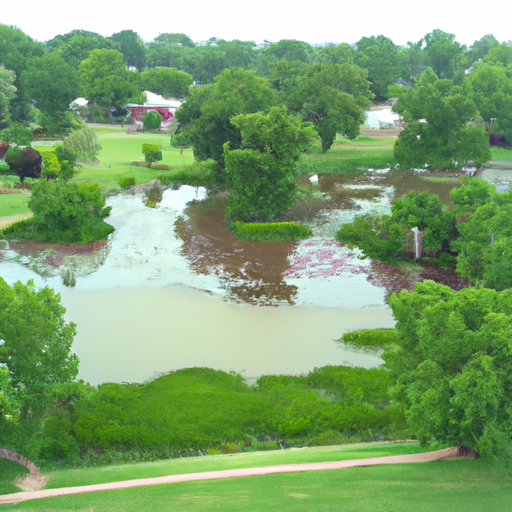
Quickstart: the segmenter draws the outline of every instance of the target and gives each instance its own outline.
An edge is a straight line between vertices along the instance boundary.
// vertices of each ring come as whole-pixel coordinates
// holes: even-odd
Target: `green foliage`
[[[60,164],[60,171],[59,178],[63,180],[67,181],[72,178],[76,170],[77,153],[74,149],[68,146],[61,144],[56,144],[54,150]]]
[[[181,98],[186,96],[189,88],[193,83],[193,79],[190,74],[176,70],[176,68],[160,67],[147,70],[141,73],[139,79],[143,90],[147,90],[163,96],[169,96],[177,98]]]
[[[140,71],[144,69],[146,64],[146,58],[147,50],[143,42],[138,34],[132,30],[123,30],[112,35],[110,39],[116,47],[123,55],[125,61],[128,67],[135,67]]]
[[[160,202],[163,196],[163,192],[164,190],[162,186],[156,181],[151,187],[146,190],[145,195],[145,203],[147,207],[155,208],[156,204]]]
[[[213,185],[218,167],[216,162],[212,160],[207,160],[205,161],[200,161],[168,174],[158,176],[158,180],[164,185],[177,185],[204,186],[209,187]]]
[[[455,213],[445,208],[440,202],[439,197],[435,194],[430,194],[426,191],[412,191],[401,198],[394,201],[392,205],[392,215],[378,215],[372,212],[356,216],[353,221],[342,226],[335,236],[338,241],[347,243],[351,246],[358,246],[367,256],[384,261],[392,261],[398,256],[399,251],[408,251],[408,243],[412,235],[410,230],[416,226],[423,234],[423,254],[435,256],[449,248],[449,243],[457,237],[457,232],[455,228]]]
[[[156,144],[142,143],[142,152],[144,156],[145,161],[150,168],[152,163],[162,160],[162,154],[160,145]],[[148,113],[145,117],[149,115]],[[161,115],[160,118],[161,120]]]
[[[306,238],[313,236],[313,232],[306,227],[293,222],[269,223],[256,223],[246,224],[239,222],[235,222],[230,226],[238,240],[250,241],[271,242],[276,242],[293,241]]]
[[[296,186],[294,178],[296,174],[296,164],[301,152],[311,144],[314,135],[311,127],[304,126],[300,119],[288,114],[285,108],[273,107],[267,115],[261,113],[242,115],[232,118],[231,122],[241,132],[243,149],[232,151],[227,143],[225,147],[226,174],[229,180],[230,193],[227,200],[226,215],[228,219],[245,221],[260,220],[271,221],[288,209],[294,201]]]
[[[30,146],[33,137],[31,130],[25,126],[19,123],[11,123],[8,128],[0,131],[0,140],[8,142],[14,143],[20,146]]]
[[[23,183],[26,178],[39,178],[41,174],[42,160],[41,154],[37,151],[30,147],[21,148],[16,146],[17,147],[10,147],[6,153],[4,158],[11,171],[19,177],[21,183]]]
[[[397,324],[396,345],[391,347],[384,355],[387,367],[391,369],[396,382],[391,392],[393,398],[405,406],[410,432],[424,443],[432,439],[456,445],[470,446],[487,457],[509,458],[512,451],[511,430],[511,396],[508,391],[512,383],[511,310],[510,289],[499,293],[493,290],[469,288],[456,292],[445,286],[429,281],[417,283],[414,292],[402,291],[399,296],[393,295],[390,302]]]
[[[144,130],[155,130],[159,129],[162,121],[162,116],[159,112],[155,111],[151,111],[143,116],[142,121],[144,125]],[[145,153],[147,152],[142,151]]]
[[[351,223],[344,224],[336,233],[336,240],[340,242],[346,243],[351,247],[357,247],[361,249],[365,255],[382,261],[393,261],[402,247],[402,231],[399,225],[391,222],[391,217],[386,215],[382,216],[370,213],[357,215]]]
[[[13,84],[16,78],[16,76],[14,72],[1,66],[0,67],[0,123],[2,123],[9,120],[10,117],[9,112],[9,105],[10,101],[16,96],[16,88]]]
[[[82,161],[88,163],[92,163],[97,162],[97,156],[101,150],[101,146],[93,129],[87,126],[84,126],[78,130],[73,131],[69,136],[64,139],[63,143],[64,147],[69,148],[75,152],[77,157]]]
[[[400,97],[399,101],[393,106],[393,110],[403,116],[405,127],[395,144],[394,152],[395,158],[402,169],[422,168],[426,166],[436,169],[452,169],[472,161],[480,166],[490,158],[487,134],[480,125],[467,125],[477,114],[475,104],[460,86],[454,86],[450,80],[439,80],[429,67],[420,77],[413,87]]]
[[[123,188],[128,188],[136,185],[136,181],[134,177],[128,177],[124,176],[126,177],[121,177],[118,181],[120,187]]]
[[[96,240],[105,240],[115,229],[103,220],[110,214],[111,207],[105,207],[105,198],[99,187],[98,183],[90,182],[72,183],[72,182],[40,180],[32,189],[32,195],[29,206],[35,215],[27,221],[15,224],[4,230],[4,237],[20,237],[34,239],[38,241],[52,241],[64,243],[86,243]]]
[[[41,155],[43,159],[43,166],[42,170],[41,175],[48,180],[51,179],[55,179],[59,177],[61,170],[61,166],[58,158],[54,151],[40,151]]]
[[[395,343],[396,331],[394,328],[379,328],[375,329],[369,329],[354,331],[350,331],[344,334],[341,339],[346,344],[355,348],[381,348]]]
[[[80,89],[84,97],[91,102],[100,106],[105,107],[105,111],[110,111],[111,106],[122,106],[126,99],[140,92],[132,79],[131,73],[127,68],[121,53],[116,50],[110,49],[96,49],[91,51],[88,57],[80,63],[78,70],[78,76]]]
[[[40,411],[48,401],[48,387],[54,384],[70,382],[76,377],[78,370],[78,358],[70,351],[75,331],[75,325],[64,321],[65,310],[60,303],[60,296],[47,287],[37,290],[32,282],[25,285],[18,281],[12,288],[0,278],[0,337],[4,342],[0,349],[0,363],[5,364],[9,372],[8,381],[3,383],[13,391],[12,399],[19,409],[22,418],[30,417],[31,411]],[[9,419],[4,416],[7,411],[4,404],[0,411],[0,421]]]
[[[353,140],[359,135],[359,127],[364,121],[364,110],[369,104],[369,100],[374,95],[370,92],[366,71],[350,64],[318,64],[306,67],[303,75],[298,78],[296,87],[289,95],[287,102],[293,112],[301,113],[304,119],[313,123],[322,141],[322,151],[327,151],[332,145],[338,132]]]
[[[265,111],[270,107],[273,101],[273,93],[267,81],[258,77],[254,73],[237,68],[224,70],[220,75],[215,78],[215,83],[201,87],[191,87],[187,100],[176,113],[176,118],[179,124],[175,137],[177,145],[184,146],[192,145],[195,157],[199,160],[213,159],[219,164],[218,173],[215,180],[216,184],[225,185],[225,177],[223,173],[224,163],[224,155],[223,148],[225,143],[229,141],[231,150],[239,149],[241,142],[241,134],[231,122],[231,118],[237,115]]]

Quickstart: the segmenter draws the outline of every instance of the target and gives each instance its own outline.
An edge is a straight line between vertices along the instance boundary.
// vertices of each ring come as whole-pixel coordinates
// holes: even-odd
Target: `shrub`
[[[83,128],[72,132],[69,136],[64,139],[63,143],[65,147],[73,149],[76,153],[77,157],[83,161],[89,163],[93,163],[97,161],[97,156],[101,148],[95,133],[93,129],[85,125]]]
[[[8,149],[5,155],[5,160],[12,172],[19,176],[20,182],[23,183],[25,178],[39,178],[41,174],[42,163],[43,159],[40,153],[31,147],[22,148],[15,146]]]
[[[118,181],[120,187],[122,188],[126,188],[130,187],[135,186],[136,182],[135,177],[121,177]]]
[[[145,161],[148,165],[148,167],[151,167],[152,163],[162,160],[162,154],[160,145],[156,144],[144,143],[142,146],[142,151],[145,158]]]
[[[308,238],[314,234],[309,228],[293,222],[269,223],[249,223],[245,224],[240,222],[235,222],[230,226],[237,238],[244,241],[278,242],[291,241]]]
[[[394,343],[396,338],[396,330],[393,328],[377,328],[375,329],[368,329],[348,332],[343,335],[341,339],[343,342],[351,346],[359,348],[365,347],[370,348],[380,348]]]
[[[159,130],[162,120],[162,116],[159,112],[155,111],[150,111],[142,117],[142,121],[144,125],[144,130]]]

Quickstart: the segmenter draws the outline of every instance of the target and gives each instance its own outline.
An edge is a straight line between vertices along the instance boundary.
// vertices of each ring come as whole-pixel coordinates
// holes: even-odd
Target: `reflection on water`
[[[389,309],[312,309],[292,307],[256,307],[231,303],[184,287],[154,288],[95,290],[66,289],[62,294],[62,300],[67,309],[67,319],[78,323],[78,332],[73,346],[80,359],[80,377],[93,383],[108,382],[141,382],[159,373],[191,366],[203,366],[230,371],[241,372],[244,377],[251,379],[263,374],[283,373],[298,374],[329,364],[346,364],[368,367],[380,365],[381,360],[375,356],[347,351],[335,342],[346,330],[376,327],[392,327],[394,322]]]

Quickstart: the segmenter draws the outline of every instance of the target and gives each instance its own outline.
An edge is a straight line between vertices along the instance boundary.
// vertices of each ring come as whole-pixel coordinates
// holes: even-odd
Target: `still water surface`
[[[314,255],[329,255],[327,265],[319,260],[320,268],[332,269],[335,262],[344,262],[345,266],[326,274],[324,269],[316,278],[311,272],[311,247],[284,247],[283,268],[277,278],[277,286],[281,283],[293,290],[295,306],[285,305],[274,306],[241,304],[232,300],[233,274],[213,272],[211,267],[203,265],[200,273],[193,266],[182,241],[176,234],[175,223],[182,215],[187,201],[204,198],[204,191],[183,186],[179,191],[166,191],[160,209],[144,208],[141,196],[115,196],[109,200],[113,208],[109,222],[115,226],[109,253],[103,265],[91,274],[79,277],[76,288],[64,288],[59,276],[43,280],[26,267],[6,258],[0,264],[0,275],[10,282],[34,278],[38,285],[49,285],[61,293],[67,319],[76,323],[78,332],[73,347],[81,361],[79,377],[94,384],[105,382],[141,382],[161,373],[192,366],[203,366],[241,373],[250,380],[262,374],[298,374],[326,364],[346,364],[369,367],[379,365],[382,361],[374,356],[347,351],[335,341],[347,330],[378,327],[391,327],[394,323],[391,312],[384,303],[385,289],[368,283],[365,267],[353,272],[352,256],[340,252],[335,242],[313,241]],[[306,262],[310,272],[305,274],[300,262]],[[236,262],[236,269],[243,266]]]

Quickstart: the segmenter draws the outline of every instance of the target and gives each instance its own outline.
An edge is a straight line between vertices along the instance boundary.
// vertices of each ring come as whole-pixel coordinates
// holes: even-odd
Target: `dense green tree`
[[[215,44],[208,42],[192,48],[186,47],[182,49],[180,56],[180,61],[179,69],[191,75],[196,83],[201,84],[208,84],[213,82],[215,77],[221,73],[227,67],[226,54]]]
[[[228,68],[239,67],[245,69],[250,69],[256,58],[255,43],[252,41],[242,41],[237,39],[229,41],[221,39],[215,40],[215,44],[220,51],[224,54],[225,62],[225,67]]]
[[[182,50],[186,48],[195,48],[195,43],[189,37],[184,34],[178,33],[164,33],[158,35],[153,41],[148,44],[147,63],[148,67],[165,67],[183,69],[181,65],[181,60]]]
[[[231,119],[231,123],[239,130],[242,136],[242,149],[230,150],[228,142],[224,147],[225,160],[230,192],[227,200],[226,215],[230,220],[249,221],[271,221],[286,211],[293,203],[297,187],[295,182],[296,170],[296,163],[300,155],[312,142],[314,135],[314,129],[304,126],[300,118],[289,115],[284,107],[273,107],[268,114],[258,113],[239,115]]]
[[[18,281],[12,288],[0,277],[0,339],[3,343],[0,353],[0,362],[8,369],[8,384],[17,395],[18,405],[22,407],[21,415],[27,417],[35,409],[40,409],[48,400],[48,391],[50,386],[70,382],[75,379],[78,372],[78,358],[70,351],[75,333],[75,325],[64,321],[65,310],[60,303],[60,296],[48,287],[37,289],[31,281],[26,286]]]
[[[190,86],[193,82],[192,76],[187,73],[178,71],[174,68],[159,67],[153,68],[139,74],[139,81],[141,89],[153,92],[163,96],[169,96],[177,98],[185,97]]]
[[[57,36],[46,42],[47,51],[60,53],[66,62],[77,70],[83,60],[89,57],[90,53],[94,50],[108,49],[115,49],[114,43],[109,39],[97,33],[83,30],[74,30],[66,34]]]
[[[332,145],[338,132],[350,138],[356,138],[360,133],[359,128],[365,119],[364,109],[369,105],[369,101],[373,96],[369,89],[366,71],[350,64],[318,64],[306,67],[304,74],[298,78],[295,90],[291,93],[287,103],[293,112],[301,113],[305,120],[312,122],[321,138],[323,152],[327,151]]]
[[[467,76],[465,85],[469,87],[470,92],[478,110],[480,116],[485,122],[488,133],[502,134],[507,140],[512,141],[512,77],[508,76],[504,67],[500,65],[492,65],[486,62],[480,62],[475,65],[475,69]]]
[[[390,303],[395,317],[397,334],[396,343],[383,356],[396,381],[391,393],[393,398],[405,406],[409,432],[424,443],[433,439],[453,445],[469,446],[487,457],[497,456],[510,462],[512,454],[512,392],[512,340],[511,293],[509,289],[500,293],[486,289],[467,288],[457,292],[431,281],[416,284],[414,292],[405,291],[391,297]]]
[[[155,130],[159,129],[162,121],[162,116],[159,112],[155,111],[151,111],[143,116],[142,121],[144,126],[144,130]]]
[[[272,104],[274,95],[267,80],[256,76],[253,72],[243,70],[239,68],[225,69],[220,75],[216,77],[214,83],[204,86],[191,88],[187,100],[177,112],[176,117],[179,123],[176,140],[180,145],[192,145],[195,157],[199,160],[213,159],[220,165],[220,171],[214,180],[219,184],[224,184],[224,176],[222,170],[224,166],[223,146],[226,142],[230,142],[230,150],[240,148],[241,136],[239,131],[230,121],[231,117],[240,114],[266,111]]]
[[[461,223],[457,226],[460,233],[458,240],[451,245],[458,252],[457,261],[457,270],[464,277],[476,284],[500,290],[512,287],[512,275],[508,270],[512,263],[512,254],[509,249],[512,238],[512,202],[509,194],[505,194],[509,204],[500,205],[493,201],[478,207],[465,223]]]
[[[12,27],[0,24],[0,65],[7,69],[15,72],[16,78],[13,84],[17,89],[17,93],[10,101],[10,110],[12,121],[24,121],[30,118],[31,112],[30,99],[26,96],[24,88],[20,81],[20,77],[23,71],[27,69],[32,59],[43,56],[44,52],[44,46],[40,43],[36,42],[16,27]]]
[[[354,47],[346,43],[344,43],[337,45],[330,43],[323,46],[318,49],[320,63],[331,64],[342,64],[346,63],[353,64],[355,63],[355,51]]]
[[[492,35],[488,34],[475,41],[468,50],[466,55],[468,60],[468,65],[472,65],[479,60],[483,59],[486,56],[490,49],[500,44],[499,41]]]
[[[397,53],[397,49],[392,40],[382,35],[377,36],[364,37],[356,43],[355,63],[360,67],[368,70],[368,79],[370,83],[370,90],[374,94],[377,101],[382,101],[388,98],[388,86],[394,83],[399,78],[399,69]]]
[[[306,42],[295,40],[288,40],[284,39],[275,43],[271,43],[266,46],[264,50],[265,57],[275,60],[284,59],[289,62],[300,61],[304,63],[310,63],[310,55],[314,49]]]
[[[392,109],[402,116],[405,126],[394,146],[394,155],[400,167],[405,169],[420,168],[427,166],[437,169],[455,168],[473,160],[479,166],[491,158],[486,132],[481,126],[468,124],[477,114],[476,106],[461,87],[453,85],[452,80],[439,80],[431,69],[427,68],[411,89],[404,93]]]
[[[441,79],[451,79],[455,84],[460,84],[464,77],[464,73],[468,63],[466,55],[467,49],[465,46],[455,41],[455,35],[436,29],[422,38],[423,50],[427,57],[427,63],[433,70],[436,75]]]
[[[131,73],[127,68],[121,53],[116,50],[93,50],[87,58],[83,60],[79,67],[78,72],[79,83],[81,91],[84,97],[91,102],[104,108],[108,113],[113,106],[122,106],[128,98],[140,92],[135,84]]]
[[[484,61],[491,64],[500,64],[510,69],[509,67],[512,63],[512,47],[507,44],[509,43],[503,42],[502,44],[496,45],[489,49],[487,53],[484,57]],[[510,70],[509,73],[510,76]]]
[[[60,53],[47,53],[42,57],[33,59],[27,70],[23,71],[21,81],[27,94],[35,103],[36,107],[42,111],[50,124],[58,125],[66,122],[68,118],[63,114],[68,111],[71,102],[79,96],[77,72],[74,68],[67,64]],[[62,126],[63,131],[67,128]]]
[[[9,108],[10,102],[16,95],[16,88],[13,84],[16,78],[15,73],[12,71],[0,66],[0,125],[8,121],[10,117],[9,112]]]
[[[146,58],[147,50],[139,35],[132,30],[124,30],[114,34],[109,38],[114,44],[115,48],[123,54],[127,66],[131,68],[135,68],[141,72],[146,66]]]

